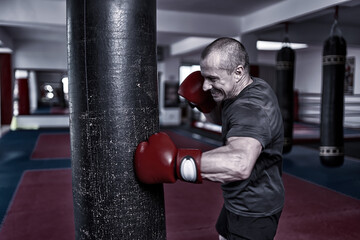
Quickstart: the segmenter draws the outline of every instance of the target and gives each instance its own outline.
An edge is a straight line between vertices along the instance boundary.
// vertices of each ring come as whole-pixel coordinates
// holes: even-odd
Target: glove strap
[[[196,149],[178,149],[176,164],[176,169],[177,177],[181,180],[189,182],[198,183],[202,183],[201,171],[200,166],[202,152],[200,150]]]

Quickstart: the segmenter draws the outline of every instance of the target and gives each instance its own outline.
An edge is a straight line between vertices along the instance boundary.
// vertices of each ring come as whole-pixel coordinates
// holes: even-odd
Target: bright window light
[[[282,48],[283,44],[282,42],[264,41],[257,41],[257,49],[260,50],[279,50]],[[290,47],[293,49],[300,49],[307,48],[308,46],[307,44],[299,43],[290,43]]]
[[[29,77],[29,74],[27,70],[15,70],[15,77],[16,79],[27,78]]]
[[[179,84],[181,84],[186,77],[193,72],[196,71],[200,70],[200,65],[189,65],[191,66],[186,65],[182,65],[181,67],[180,65],[179,74]]]
[[[64,77],[62,80],[63,85],[63,89],[64,93],[66,93],[67,95],[68,91],[68,77]]]

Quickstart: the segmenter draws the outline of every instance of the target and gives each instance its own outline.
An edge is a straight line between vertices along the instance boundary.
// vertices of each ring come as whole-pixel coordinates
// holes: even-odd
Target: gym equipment
[[[157,86],[156,27],[156,0],[112,0],[100,1],[96,0],[78,1],[67,0],[67,12],[68,58],[69,70],[70,124],[75,228],[76,239],[166,239],[163,188],[162,184],[150,185],[141,184],[136,178],[133,161],[137,145],[159,130],[159,118]]]
[[[325,41],[323,49],[323,55],[322,78],[323,78],[322,87],[321,115],[320,138],[320,160],[323,165],[332,167],[341,166],[344,161],[344,133],[343,128],[344,106],[344,81],[345,75],[346,51],[346,43],[338,26],[337,16],[338,8],[336,8],[335,19],[330,35]]]

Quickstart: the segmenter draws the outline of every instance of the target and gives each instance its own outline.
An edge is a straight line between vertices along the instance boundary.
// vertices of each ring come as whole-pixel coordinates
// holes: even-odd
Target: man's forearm
[[[251,138],[237,137],[233,137],[235,138],[230,138],[227,145],[211,150],[202,154],[201,163],[201,173],[203,178],[212,181],[226,183],[224,182],[229,182],[247,179],[249,177],[257,159],[260,154],[261,150],[261,144],[256,140]]]

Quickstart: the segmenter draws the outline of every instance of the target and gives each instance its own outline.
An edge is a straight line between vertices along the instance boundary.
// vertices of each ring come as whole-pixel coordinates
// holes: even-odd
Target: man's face
[[[201,73],[204,78],[203,89],[205,91],[210,91],[213,98],[216,102],[220,102],[227,99],[235,97],[237,95],[235,86],[236,80],[236,75],[233,73],[229,75],[225,69],[219,68],[221,59],[220,55],[215,53],[210,53],[206,58],[201,61],[200,65],[201,69]]]

